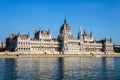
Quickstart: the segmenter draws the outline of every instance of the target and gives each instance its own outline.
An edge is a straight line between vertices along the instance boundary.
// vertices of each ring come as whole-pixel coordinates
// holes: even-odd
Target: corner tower
[[[78,39],[81,41],[79,42],[83,42],[83,37],[82,30],[82,26],[80,26],[80,29],[78,33]]]

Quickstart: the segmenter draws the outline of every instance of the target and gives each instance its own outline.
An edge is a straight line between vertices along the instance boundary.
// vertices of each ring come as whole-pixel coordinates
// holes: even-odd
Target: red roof
[[[16,34],[12,34],[11,33],[10,38],[14,39],[13,38],[17,37],[17,35]]]
[[[10,38],[15,39],[13,38],[19,37],[23,39],[27,39],[28,37],[28,35],[22,35],[12,34],[11,33]]]
[[[39,33],[43,35],[47,35],[51,34],[47,31],[41,30],[43,31],[39,31],[35,34],[39,34]]]
[[[63,24],[60,30],[64,30],[65,27],[66,30],[70,30],[70,28],[68,24]]]
[[[41,34],[44,35],[49,35],[49,32],[45,31],[41,31]]]
[[[84,37],[88,38],[92,38],[92,36],[88,34],[84,34]]]
[[[29,38],[28,37],[27,35],[20,35],[20,38],[25,39]]]

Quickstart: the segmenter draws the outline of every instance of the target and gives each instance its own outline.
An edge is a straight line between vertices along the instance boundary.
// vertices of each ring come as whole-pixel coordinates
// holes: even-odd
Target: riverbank
[[[96,54],[98,55],[90,54],[18,54],[14,52],[0,52],[0,58],[48,58],[61,57],[120,57],[120,53],[116,53],[106,54]]]

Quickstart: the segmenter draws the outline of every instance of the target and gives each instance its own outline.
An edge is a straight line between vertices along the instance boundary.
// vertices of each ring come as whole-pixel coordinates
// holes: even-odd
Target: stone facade
[[[25,53],[23,54],[85,54],[104,52],[106,55],[106,53],[110,53],[113,52],[113,44],[111,39],[109,40],[106,39],[98,41],[95,41],[93,37],[92,32],[89,34],[87,34],[84,30],[84,33],[82,33],[82,27],[80,27],[80,29],[78,33],[78,37],[77,39],[73,39],[73,36],[69,25],[67,23],[65,18],[64,22],[65,23],[61,26],[59,36],[58,34],[58,38],[52,38],[51,35],[50,30],[47,31],[43,30],[39,30],[37,31],[36,29],[35,33],[34,38],[30,38],[29,33],[26,35],[21,35],[20,33],[16,34],[10,34],[10,35],[6,40],[7,49],[10,51],[14,51],[19,53],[21,54]]]

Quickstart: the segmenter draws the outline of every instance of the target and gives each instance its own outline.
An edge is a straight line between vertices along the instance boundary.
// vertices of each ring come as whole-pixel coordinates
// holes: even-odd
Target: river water
[[[120,80],[120,58],[19,58],[17,59],[0,59],[0,80]]]

